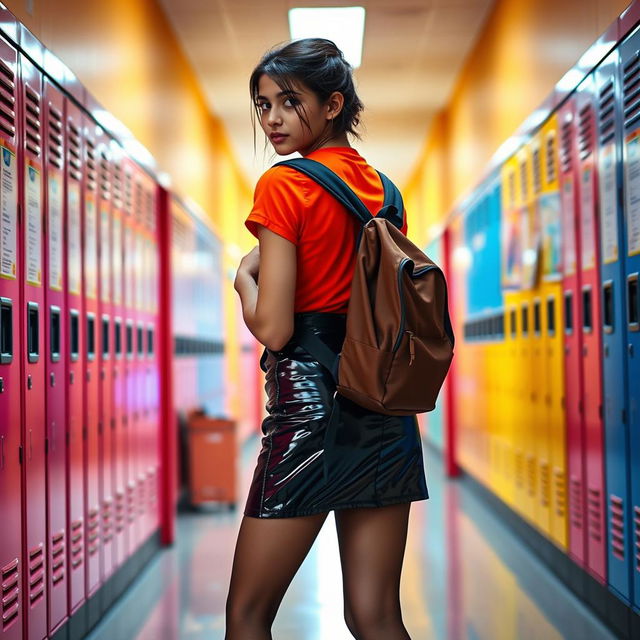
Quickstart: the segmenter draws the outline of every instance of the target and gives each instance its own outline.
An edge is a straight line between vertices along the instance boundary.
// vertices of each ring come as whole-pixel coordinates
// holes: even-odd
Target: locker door
[[[123,266],[123,243],[124,187],[121,148],[112,141],[111,152],[113,171],[112,235],[112,277],[113,355],[113,414],[114,444],[113,448],[114,462],[114,544],[115,548],[114,567],[120,566],[127,557],[126,496],[126,447],[124,427],[125,409],[124,364],[124,316],[123,297],[124,293]]]
[[[19,461],[22,423],[21,404],[21,357],[23,350],[20,322],[20,288],[22,280],[21,253],[18,224],[18,146],[16,109],[11,106],[17,101],[17,52],[0,37],[0,143],[2,158],[0,166],[0,190],[5,207],[0,215],[0,506],[3,516],[3,525],[0,529],[0,564],[2,587],[0,606],[1,621],[0,636],[3,640],[17,640],[22,638],[24,600],[22,586],[22,537],[21,502],[22,488],[21,467]]]
[[[626,394],[627,380],[625,302],[626,294],[623,273],[623,229],[622,206],[618,196],[621,185],[621,126],[619,109],[620,89],[617,75],[618,55],[617,50],[605,60],[596,71],[596,90],[598,103],[599,169],[598,174],[600,213],[601,298],[603,302],[602,332],[603,338],[603,386],[606,465],[608,544],[608,582],[621,598],[629,602],[631,598],[630,583],[630,521],[628,475],[630,470]]]
[[[98,589],[100,582],[100,552],[101,544],[100,499],[99,403],[99,376],[98,359],[100,320],[99,308],[98,253],[98,179],[99,163],[97,145],[97,126],[86,116],[83,123],[84,135],[85,167],[83,232],[84,242],[83,265],[83,289],[85,304],[85,312],[82,324],[85,332],[85,347],[83,352],[85,397],[84,415],[86,488],[85,501],[86,525],[86,540],[85,557],[87,565],[86,580],[86,594],[88,598]]]
[[[567,547],[566,472],[566,439],[564,405],[564,360],[562,351],[563,333],[563,322],[561,258],[561,203],[558,176],[558,126],[557,115],[553,115],[542,127],[544,146],[543,179],[543,193],[540,200],[541,206],[543,281],[540,288],[542,296],[542,327],[544,334],[543,341],[545,352],[543,357],[546,381],[546,394],[543,400],[549,432],[549,448],[548,469],[543,480],[544,493],[543,498],[550,506],[550,536],[562,549]]]
[[[67,167],[66,176],[66,259],[67,267],[65,271],[66,309],[65,323],[69,337],[65,354],[67,365],[67,376],[66,380],[68,457],[67,466],[67,491],[69,543],[67,549],[67,558],[69,570],[69,615],[73,614],[85,600],[85,473],[83,427],[84,421],[83,355],[85,346],[85,334],[82,321],[84,317],[84,303],[82,293],[82,231],[81,208],[82,180],[84,151],[82,143],[82,117],[80,111],[70,100],[66,100]]]
[[[100,394],[99,437],[100,463],[100,493],[102,540],[102,571],[101,578],[103,582],[113,573],[114,565],[113,537],[114,533],[113,480],[113,449],[115,426],[113,418],[113,341],[112,276],[112,251],[111,247],[112,223],[112,172],[109,149],[110,140],[105,133],[98,131],[97,141],[98,181],[98,188],[99,260],[100,303],[99,342]]]
[[[47,633],[47,592],[45,460],[45,403],[41,401],[45,396],[44,312],[43,263],[43,215],[42,90],[42,75],[24,56],[19,56],[21,88],[18,104],[21,111],[20,120],[24,134],[22,148],[24,155],[20,163],[19,184],[23,215],[22,224],[23,262],[22,295],[20,306],[22,321],[23,408],[24,412],[23,431],[23,509],[25,530],[23,549],[25,561],[23,566],[24,596],[28,612],[25,618],[25,638],[43,638]]]
[[[636,30],[620,47],[620,60],[619,73],[621,77],[623,125],[624,241],[624,252],[625,260],[624,285],[627,293],[625,319],[627,327],[626,354],[629,385],[627,392],[629,436],[630,452],[640,452],[640,361],[640,297],[639,293],[640,275],[640,175],[640,100],[637,95],[637,78],[640,71],[640,30]],[[634,604],[640,607],[640,455],[631,455],[631,521],[634,527],[632,538],[634,545],[630,550],[631,569],[633,573],[632,591]]]
[[[579,262],[580,248],[579,237],[576,230],[579,213],[577,203],[576,169],[577,161],[575,154],[576,120],[574,98],[572,97],[561,108],[558,115],[560,131],[560,187],[562,210],[562,256],[564,321],[563,325],[564,343],[564,370],[568,473],[569,479],[568,505],[569,509],[569,555],[579,566],[584,566],[586,561],[586,498],[583,409],[582,350],[582,335],[578,323],[582,315],[580,288],[580,267]]]
[[[45,274],[46,289],[45,308],[45,349],[47,402],[46,433],[47,468],[47,554],[49,570],[48,575],[48,633],[53,634],[66,618],[68,609],[66,548],[68,543],[66,520],[66,404],[65,400],[66,366],[65,358],[67,342],[65,293],[64,288],[64,227],[63,216],[65,156],[64,129],[64,99],[61,92],[55,88],[49,80],[45,78],[44,89],[44,125],[46,181],[45,204],[46,251]]]
[[[123,313],[124,321],[124,349],[125,407],[124,418],[127,459],[126,469],[127,485],[127,507],[128,553],[133,553],[139,545],[139,538],[137,533],[138,515],[137,475],[138,471],[137,448],[137,387],[134,355],[135,349],[135,324],[134,301],[135,269],[134,202],[134,164],[127,158],[123,158],[125,187],[123,228],[124,232],[124,305]]]
[[[579,219],[581,286],[580,298],[582,310],[580,323],[582,336],[582,357],[583,403],[587,505],[586,517],[587,535],[587,566],[592,575],[602,582],[606,579],[603,434],[602,413],[602,351],[601,306],[599,275],[599,239],[597,209],[597,170],[597,134],[595,108],[595,89],[593,76],[589,76],[579,87],[576,96],[577,131],[576,144],[576,155],[579,164],[577,181],[578,185],[580,215]]]

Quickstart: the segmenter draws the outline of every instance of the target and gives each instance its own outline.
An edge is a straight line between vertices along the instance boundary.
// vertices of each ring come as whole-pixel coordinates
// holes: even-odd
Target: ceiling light
[[[291,38],[295,40],[305,38],[316,37],[325,38],[333,41],[343,52],[346,59],[354,69],[361,65],[364,32],[365,12],[364,7],[340,7],[338,8],[296,8],[289,10],[289,23]]]

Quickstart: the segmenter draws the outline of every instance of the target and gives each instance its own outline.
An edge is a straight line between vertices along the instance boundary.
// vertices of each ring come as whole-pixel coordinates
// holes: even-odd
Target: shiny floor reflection
[[[425,445],[425,462],[430,499],[412,504],[401,592],[405,623],[413,640],[556,640],[606,640],[615,638],[532,554],[467,487],[458,482],[445,480],[439,456]],[[224,636],[224,607],[233,551],[243,503],[259,446],[259,438],[253,438],[244,447],[241,462],[240,502],[236,512],[189,514],[178,518],[178,544],[158,555],[90,636],[89,640],[221,640]],[[334,520],[331,514],[282,602],[273,630],[274,640],[347,640],[351,638],[342,619],[341,577]]]

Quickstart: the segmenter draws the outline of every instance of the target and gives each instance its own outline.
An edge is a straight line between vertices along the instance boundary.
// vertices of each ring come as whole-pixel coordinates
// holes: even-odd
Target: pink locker
[[[83,162],[84,152],[82,140],[82,114],[72,101],[66,99],[67,168],[66,173],[66,241],[65,250],[66,260],[65,283],[67,316],[65,321],[68,332],[68,345],[66,350],[67,372],[66,386],[68,459],[67,464],[67,517],[69,537],[67,551],[69,574],[69,616],[85,601],[85,520],[84,514],[85,492],[85,474],[83,429],[84,421],[84,364],[82,355],[85,348],[85,337],[83,328],[84,304],[82,293],[82,228],[81,211]]]
[[[135,357],[135,332],[136,318],[134,309],[135,305],[135,229],[134,218],[135,166],[131,160],[125,157],[123,161],[124,181],[124,197],[123,242],[124,258],[123,263],[124,273],[124,306],[123,313],[125,342],[124,347],[125,358],[124,363],[124,417],[127,458],[126,471],[127,482],[126,501],[128,537],[128,553],[132,554],[138,547],[140,540],[138,533],[138,499],[137,483],[138,471],[137,440],[138,418],[137,369]]]
[[[21,260],[22,245],[18,240],[18,143],[15,104],[17,100],[17,52],[0,37],[0,140],[2,195],[6,207],[1,213],[2,241],[0,245],[0,508],[2,512],[2,525],[0,529],[0,567],[2,584],[0,636],[3,640],[17,640],[22,638],[23,609],[27,600],[23,599],[22,571],[21,468],[19,458],[21,452],[21,359],[23,348],[20,327],[20,287],[22,279]]]
[[[99,349],[100,386],[99,445],[101,465],[100,490],[102,547],[101,551],[102,565],[101,581],[105,581],[114,571],[114,551],[113,547],[114,527],[113,482],[113,436],[115,429],[113,417],[113,313],[111,302],[112,298],[112,253],[111,244],[112,226],[111,222],[112,174],[110,159],[110,140],[104,132],[97,130],[98,196],[97,212],[99,229],[99,282],[100,298]]]
[[[569,488],[569,554],[575,562],[582,566],[586,564],[586,491],[584,461],[584,428],[582,410],[581,332],[579,325],[581,310],[579,267],[579,238],[577,234],[577,192],[576,175],[577,163],[574,153],[576,131],[574,101],[571,97],[559,110],[560,145],[560,184],[562,211],[564,320],[565,404],[566,417]]]
[[[100,388],[98,355],[99,341],[98,334],[100,325],[99,314],[98,243],[98,170],[97,127],[94,122],[85,116],[83,120],[85,160],[84,185],[83,231],[84,246],[83,257],[83,288],[85,307],[83,326],[85,334],[85,348],[82,357],[84,364],[84,393],[85,397],[84,416],[85,450],[85,506],[86,522],[85,527],[86,543],[85,547],[86,571],[86,596],[90,597],[100,585],[100,549],[101,545],[100,524],[100,494],[99,490],[100,472],[99,432],[99,394]]]
[[[66,384],[66,363],[65,358],[67,341],[64,281],[64,177],[65,165],[64,98],[62,93],[46,78],[44,84],[44,131],[45,177],[45,227],[46,231],[45,254],[45,282],[46,300],[45,331],[46,393],[47,508],[48,608],[48,628],[51,636],[66,619],[68,607],[66,547],[68,543],[66,520],[66,416],[65,388]]]
[[[21,224],[22,259],[23,271],[20,308],[22,340],[23,440],[23,515],[24,519],[23,552],[23,593],[26,611],[24,622],[25,638],[43,638],[47,633],[47,590],[45,460],[45,391],[44,313],[43,258],[43,226],[42,75],[25,56],[19,55],[21,89],[19,93],[20,126],[23,133],[21,145],[23,156],[19,161],[19,191],[23,214]]]
[[[597,215],[597,183],[595,153],[597,137],[594,101],[595,90],[593,77],[589,76],[579,87],[576,97],[577,150],[580,216],[579,216],[581,300],[582,314],[580,319],[582,336],[583,417],[584,421],[587,509],[587,569],[601,582],[605,582],[606,576],[603,428],[601,413],[602,399],[602,363],[601,302],[599,292],[599,225]]]
[[[125,422],[124,337],[124,305],[123,251],[124,181],[121,147],[112,141],[111,146],[111,158],[113,171],[112,228],[112,239],[111,243],[112,255],[112,289],[111,306],[113,321],[113,409],[112,413],[113,427],[114,485],[114,568],[119,566],[126,560],[128,543],[126,523],[127,519],[126,506],[126,459],[127,451],[125,437]]]

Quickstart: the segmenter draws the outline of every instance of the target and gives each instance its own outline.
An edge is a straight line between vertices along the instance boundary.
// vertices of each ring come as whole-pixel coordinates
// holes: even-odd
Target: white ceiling
[[[252,182],[273,162],[272,150],[263,153],[263,136],[258,132],[257,150],[254,154],[248,86],[249,75],[264,52],[275,45],[289,39],[287,13],[289,8],[308,6],[364,6],[367,11],[362,65],[355,73],[359,94],[365,105],[363,141],[353,144],[367,160],[402,185],[417,160],[431,119],[447,102],[457,76],[491,9],[493,0],[362,0],[355,2],[292,0],[160,0],[199,79],[211,108],[224,122],[240,165]]]

